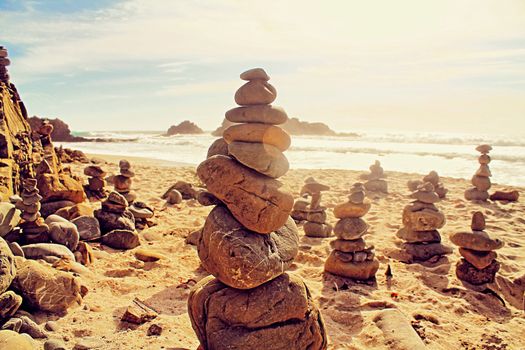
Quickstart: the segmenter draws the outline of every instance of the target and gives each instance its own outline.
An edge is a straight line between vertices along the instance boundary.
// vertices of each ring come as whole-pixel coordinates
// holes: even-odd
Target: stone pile
[[[440,180],[439,174],[435,171],[430,171],[428,175],[424,176],[422,180],[412,180],[407,183],[409,190],[413,192],[417,190],[417,187],[425,183],[425,182],[429,182],[434,186],[434,190],[439,197],[441,199],[445,198],[448,191]]]
[[[476,150],[482,154],[477,158],[480,166],[473,177],[472,176],[471,182],[474,187],[470,188],[465,191],[465,199],[470,200],[475,200],[486,201],[489,197],[488,189],[489,190],[491,186],[490,176],[491,178],[491,172],[488,164],[490,163],[491,159],[488,154],[492,149],[491,145],[484,144],[477,147],[476,146]]]
[[[113,180],[114,190],[123,196],[127,201],[130,205],[136,199],[136,195],[134,191],[131,190],[132,178],[136,175],[131,169],[131,164],[126,160],[119,160],[119,166],[120,172],[118,175],[114,176]]]
[[[103,199],[107,197],[107,193],[105,189],[106,183],[105,178],[107,173],[98,165],[89,165],[84,170],[84,174],[89,177],[88,180],[88,184],[84,185],[84,189],[89,199],[99,200]]]
[[[306,220],[308,212],[308,208],[310,204],[310,200],[308,199],[308,195],[305,194],[296,200],[295,200],[292,211],[290,215],[294,220],[296,223],[300,223]]]
[[[203,349],[326,349],[327,343],[323,321],[306,285],[299,277],[285,273],[298,253],[299,243],[298,229],[290,215],[293,204],[293,197],[280,189],[281,183],[275,179],[285,174],[288,169],[288,162],[282,152],[290,146],[290,137],[278,126],[288,119],[283,109],[270,105],[276,99],[276,89],[268,83],[269,77],[263,69],[253,69],[241,74],[241,79],[248,81],[235,93],[235,101],[242,106],[226,112],[227,119],[238,124],[225,131],[225,139],[228,144],[229,156],[213,155],[198,166],[197,173],[209,192],[220,201],[207,218],[198,241],[198,253],[203,267],[213,275],[200,281],[189,294],[188,307],[191,322]]]
[[[303,227],[305,232],[305,235],[311,237],[330,237],[332,230],[332,226],[326,223],[327,218],[326,207],[321,206],[321,192],[329,190],[331,188],[318,182],[312,177],[310,177],[305,180],[305,184],[301,190],[301,196],[306,194],[311,196],[311,200],[306,210],[306,222]]]
[[[0,81],[4,82],[6,84],[10,83],[9,82],[9,75],[7,70],[7,66],[11,65],[8,56],[7,48],[6,50],[3,46],[0,46]]]
[[[371,192],[375,192],[388,193],[388,183],[384,179],[386,176],[382,167],[380,163],[377,159],[374,164],[369,167],[371,173],[362,175],[359,177],[363,180],[367,180],[365,181],[364,186],[366,190]]]
[[[101,209],[95,210],[94,214],[99,222],[102,235],[102,243],[110,247],[117,249],[131,249],[137,247],[140,243],[138,235],[135,229],[135,218],[133,214],[128,208],[128,202],[124,196],[114,191],[109,194],[106,200],[103,201]]]
[[[472,232],[460,232],[453,234],[450,238],[452,242],[460,247],[459,252],[463,258],[456,264],[456,274],[459,279],[474,285],[480,285],[493,282],[496,274],[500,267],[495,250],[502,248],[505,244],[498,239],[493,239],[484,231],[486,227],[485,218],[482,212],[475,212],[472,217],[471,228]]]
[[[21,193],[21,199],[16,202],[15,207],[23,212],[22,213],[21,217],[23,221],[20,225],[22,232],[22,237],[21,241],[25,243],[41,243],[49,241],[49,228],[40,214],[42,196],[40,196],[37,186],[37,179],[28,178],[23,181],[23,189]]]
[[[339,219],[334,230],[337,238],[330,243],[333,250],[325,262],[324,271],[337,275],[351,278],[357,280],[368,280],[374,278],[379,266],[379,261],[375,257],[374,246],[369,246],[362,237],[367,233],[369,225],[362,218],[370,210],[371,204],[369,200],[365,199],[365,189],[362,183],[355,183],[352,187],[347,202],[337,205],[334,209],[334,216]]]
[[[427,182],[418,187],[411,195],[411,198],[416,199],[412,203],[406,206],[403,211],[402,220],[404,226],[397,233],[397,237],[405,241],[403,248],[407,255],[408,262],[419,261],[425,261],[434,257],[438,257],[452,252],[451,248],[446,246],[441,243],[441,236],[438,230],[445,225],[445,216],[435,205],[440,199],[438,195],[434,192],[434,188],[431,183]]]

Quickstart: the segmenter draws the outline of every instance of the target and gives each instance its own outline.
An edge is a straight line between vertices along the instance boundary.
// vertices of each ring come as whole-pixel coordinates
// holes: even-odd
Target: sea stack
[[[504,243],[498,239],[490,238],[488,234],[484,231],[486,226],[485,222],[485,218],[482,212],[475,212],[472,217],[471,228],[472,232],[460,232],[456,233],[450,237],[451,241],[460,247],[459,252],[463,258],[456,264],[456,274],[459,279],[474,285],[480,285],[493,282],[496,274],[500,267],[495,250],[502,248]]]
[[[100,200],[106,198],[107,194],[105,189],[106,183],[105,179],[106,173],[100,166],[96,165],[89,165],[84,170],[84,174],[89,177],[88,180],[88,184],[84,186],[85,191],[87,195],[90,199]]]
[[[23,189],[21,193],[21,199],[16,202],[15,207],[23,212],[21,216],[23,220],[20,225],[23,235],[23,242],[28,244],[33,243],[38,243],[47,242],[49,238],[48,232],[49,228],[42,218],[40,213],[42,196],[40,196],[37,186],[37,180],[33,178],[28,178],[23,181]]]
[[[361,179],[366,180],[364,186],[367,191],[374,192],[388,193],[388,184],[384,179],[386,176],[382,167],[380,163],[377,159],[374,164],[369,167],[371,173],[361,175]]]
[[[326,223],[327,216],[326,211],[326,207],[321,206],[321,192],[329,190],[331,188],[318,182],[312,177],[310,177],[305,180],[305,184],[301,190],[301,196],[306,194],[311,196],[311,200],[306,210],[306,222],[304,226],[305,235],[311,237],[330,237],[332,230],[332,226]]]
[[[410,195],[415,201],[405,207],[403,211],[402,220],[404,226],[397,233],[397,237],[405,241],[403,247],[408,256],[408,262],[419,261],[425,261],[434,257],[438,257],[452,252],[451,248],[446,246],[441,243],[441,237],[438,230],[444,226],[446,221],[443,213],[439,211],[435,204],[440,200],[439,196],[434,192],[434,187],[429,181],[417,187],[418,188]]]
[[[113,180],[114,187],[115,191],[119,193],[124,196],[129,204],[132,204],[136,198],[135,192],[131,190],[132,178],[136,175],[131,169],[131,165],[129,161],[125,160],[120,160],[119,162],[120,174],[115,176]]]
[[[8,53],[6,48],[2,46],[0,46],[0,79],[3,83],[8,84],[9,82],[9,76],[7,68],[10,64],[10,61],[8,57]]]
[[[489,197],[488,189],[489,190],[491,186],[490,176],[491,178],[491,172],[488,164],[490,163],[491,159],[488,154],[492,149],[491,145],[486,144],[476,146],[476,150],[482,154],[477,158],[480,166],[473,177],[472,176],[471,182],[474,187],[470,188],[465,191],[465,199],[469,200],[473,200],[486,201]]]
[[[220,349],[326,349],[327,343],[324,323],[307,287],[299,277],[285,273],[298,253],[299,241],[298,230],[290,214],[293,204],[293,195],[280,189],[281,183],[275,179],[285,174],[288,169],[288,162],[283,153],[290,145],[290,136],[278,126],[288,120],[284,109],[270,105],[276,99],[276,89],[268,83],[269,77],[263,69],[257,68],[241,73],[241,79],[248,81],[235,93],[235,101],[241,106],[226,112],[226,119],[236,124],[224,131],[224,139],[228,146],[228,155],[214,155],[202,162],[197,169],[197,174],[209,192],[221,201],[208,215],[197,244],[199,257],[204,268],[212,275],[198,282],[189,295],[188,310],[192,324],[203,350]]]
[[[347,202],[337,205],[334,209],[334,216],[339,219],[335,227],[334,231],[337,238],[330,243],[333,250],[325,262],[324,271],[337,275],[351,278],[357,280],[368,280],[374,278],[379,266],[379,261],[375,257],[374,250],[374,246],[369,246],[362,237],[367,233],[369,225],[362,218],[371,209],[371,204],[369,200],[365,198],[365,189],[363,183],[356,183],[352,186]]]

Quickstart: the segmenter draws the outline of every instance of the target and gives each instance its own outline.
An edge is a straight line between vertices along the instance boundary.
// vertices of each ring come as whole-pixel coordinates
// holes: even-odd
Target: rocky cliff
[[[179,134],[200,134],[204,133],[204,131],[194,123],[187,120],[186,120],[177,125],[173,125],[169,128],[167,132],[167,136],[169,136]]]
[[[51,134],[51,138],[55,141],[72,142],[80,142],[91,141],[85,138],[72,135],[71,131],[69,127],[65,122],[58,118],[52,119],[41,118],[36,116],[34,116],[30,118],[29,117],[28,121],[32,129],[37,129],[41,125],[44,120],[46,120],[53,126],[53,130]]]

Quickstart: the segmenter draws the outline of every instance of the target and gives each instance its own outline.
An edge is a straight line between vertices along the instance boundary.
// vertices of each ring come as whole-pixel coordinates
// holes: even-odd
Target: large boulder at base
[[[83,187],[81,182],[73,178],[66,174],[51,174],[43,173],[38,178],[38,188],[43,199],[43,203],[47,202],[67,200],[76,203],[83,202],[86,198]]]
[[[81,285],[79,279],[70,274],[53,268],[33,260],[27,260],[23,258],[17,258],[16,262],[17,266],[17,274],[13,284],[14,290],[18,292],[29,305],[37,309],[54,313],[65,313],[67,309],[73,305],[81,302]]]
[[[254,288],[280,275],[289,268],[298,252],[299,240],[298,231],[293,219],[289,218],[285,225],[278,230],[265,235],[259,234],[245,229],[231,214],[225,207],[219,206],[212,210],[206,220],[198,246],[198,251],[201,262],[208,272],[215,276],[222,282],[233,288],[244,289]]]
[[[35,243],[22,246],[21,248],[24,253],[24,257],[28,259],[41,259],[45,257],[53,256],[59,258],[65,258],[74,261],[75,259],[74,255],[70,249],[64,245],[60,244],[50,243]]]
[[[228,145],[224,139],[225,138],[219,138],[214,141],[209,148],[207,153],[207,157],[205,158],[209,158],[216,155],[222,155],[227,156],[228,154]]]
[[[0,349],[11,350],[36,350],[37,348],[33,340],[29,335],[25,334],[19,334],[13,331],[3,329],[5,330],[0,330]]]
[[[292,194],[278,190],[282,184],[240,164],[231,158],[223,156],[214,156],[201,163],[197,169],[197,174],[209,191],[222,201],[228,208],[234,217],[244,226],[250,230],[260,233],[268,233],[279,229],[285,224],[289,217],[294,201]]]
[[[14,256],[6,241],[2,238],[0,238],[0,294],[6,291],[11,284],[16,275],[16,266],[14,260]]]
[[[188,301],[189,315],[194,329],[203,349],[228,350],[279,350],[302,349],[318,350],[327,348],[327,340],[325,327],[320,313],[312,299],[309,290],[301,279],[292,275],[284,274],[277,278],[256,288],[247,290],[240,290],[227,287],[218,280],[210,276],[200,281],[191,292]]]

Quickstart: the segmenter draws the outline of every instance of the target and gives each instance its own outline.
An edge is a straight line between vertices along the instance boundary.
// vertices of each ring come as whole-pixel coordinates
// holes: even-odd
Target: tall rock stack
[[[301,190],[301,195],[306,194],[311,195],[311,200],[309,205],[306,209],[306,222],[304,226],[305,235],[311,237],[330,237],[332,230],[332,226],[326,223],[327,218],[326,207],[321,206],[321,192],[329,190],[331,188],[318,182],[312,177],[310,177],[305,180],[305,184]]]
[[[374,164],[369,167],[371,173],[361,175],[361,179],[366,180],[364,184],[365,189],[371,192],[375,192],[388,193],[388,183],[384,179],[386,176],[382,167],[380,163],[377,159]]]
[[[326,349],[327,343],[324,325],[319,311],[311,298],[309,290],[299,277],[285,273],[298,252],[299,240],[297,227],[290,215],[293,204],[293,197],[280,189],[281,184],[276,178],[285,174],[288,169],[288,162],[282,152],[290,145],[290,137],[278,126],[288,119],[283,109],[270,105],[276,99],[276,89],[268,83],[269,78],[264,70],[257,68],[241,73],[241,79],[249,81],[235,93],[235,101],[241,106],[226,112],[226,118],[236,124],[225,131],[224,138],[228,145],[228,155],[213,155],[198,166],[197,173],[209,192],[222,201],[209,213],[198,242],[199,257],[204,268],[213,275],[200,281],[191,292],[188,301],[188,309],[191,322],[203,349]]]
[[[131,165],[129,161],[125,160],[120,160],[119,162],[120,174],[115,176],[113,180],[114,187],[115,191],[119,193],[124,196],[129,204],[133,203],[136,198],[135,192],[131,190],[132,181],[132,177],[136,175],[131,169]]]
[[[49,228],[42,218],[40,213],[42,196],[39,195],[39,191],[37,187],[37,179],[28,178],[23,181],[23,189],[21,193],[21,199],[16,202],[15,206],[22,211],[21,217],[24,221],[19,225],[22,229],[24,243],[38,243],[47,242],[49,238],[48,232]]]
[[[484,214],[480,212],[475,212],[472,217],[471,228],[472,232],[460,232],[453,234],[450,238],[452,242],[460,247],[459,252],[463,258],[456,264],[456,274],[459,279],[474,285],[480,285],[493,282],[496,274],[501,265],[496,261],[497,255],[496,250],[503,247],[504,243],[498,239],[493,239],[484,231],[486,227]]]
[[[4,82],[6,84],[10,83],[9,82],[9,75],[6,67],[10,65],[10,61],[8,57],[8,54],[7,49],[2,46],[0,46],[0,81]]]
[[[406,206],[403,211],[402,220],[404,226],[397,233],[398,238],[404,240],[403,248],[407,254],[408,262],[419,261],[425,261],[437,256],[441,256],[452,252],[451,248],[442,244],[440,234],[438,230],[445,225],[445,217],[443,213],[439,211],[435,204],[440,200],[438,195],[434,192],[434,188],[431,183],[427,182],[418,187],[415,192],[411,193],[411,198],[416,199],[412,203]]]
[[[465,191],[465,199],[470,200],[475,200],[486,201],[489,197],[488,191],[491,186],[491,180],[490,182],[491,173],[490,169],[488,165],[490,163],[491,159],[488,154],[492,149],[491,145],[484,144],[477,147],[476,146],[476,150],[482,154],[478,158],[480,166],[472,178],[471,182],[474,187],[470,188]]]
[[[105,189],[106,183],[105,179],[106,173],[100,166],[96,165],[89,165],[84,170],[84,174],[89,177],[88,180],[88,184],[84,185],[84,189],[87,195],[90,199],[100,200],[106,198],[107,194]]]
[[[368,246],[362,237],[367,233],[369,225],[362,218],[370,210],[371,204],[365,197],[365,189],[362,183],[355,183],[351,188],[348,202],[337,205],[334,209],[334,213],[335,217],[340,219],[336,224],[334,231],[337,238],[330,243],[333,250],[325,262],[325,271],[337,275],[351,278],[357,280],[368,280],[374,278],[379,266],[379,261],[375,257],[374,250],[374,246]]]

